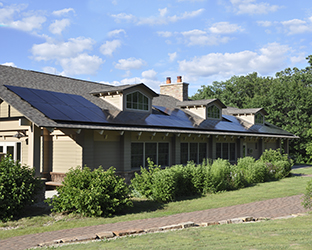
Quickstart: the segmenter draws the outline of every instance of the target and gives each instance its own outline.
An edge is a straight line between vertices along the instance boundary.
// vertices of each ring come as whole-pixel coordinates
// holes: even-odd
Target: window
[[[258,124],[263,124],[264,119],[262,114],[258,113],[257,115],[256,113],[255,119],[255,123]]]
[[[150,158],[156,165],[167,166],[169,165],[169,143],[146,142],[145,142],[141,142],[137,143],[131,143],[131,168],[134,169],[142,167],[147,167],[148,165],[147,158]]]
[[[207,144],[205,143],[181,143],[180,154],[181,164],[187,164],[188,161],[192,161],[198,164],[201,163],[202,163],[203,159],[206,159],[207,157]]]
[[[144,95],[138,91],[131,93],[126,95],[126,105],[127,109],[144,110],[148,111],[149,110],[148,103],[148,98]]]
[[[235,147],[235,143],[216,143],[216,158],[228,159],[230,161],[235,161],[236,155]]]
[[[21,159],[21,143],[19,142],[0,142],[0,152],[3,153],[10,155],[11,155],[12,159],[16,161],[20,161]]]
[[[207,118],[209,118],[220,119],[220,110],[217,106],[213,105],[208,107],[207,108]]]

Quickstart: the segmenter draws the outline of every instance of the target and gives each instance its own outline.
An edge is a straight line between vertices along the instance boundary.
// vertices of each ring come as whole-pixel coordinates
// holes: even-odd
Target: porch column
[[[289,154],[289,139],[285,139],[283,142],[284,153]]]
[[[121,140],[121,151],[120,153],[121,167],[123,171],[130,171],[131,169],[131,132],[127,131],[126,131],[120,136]]]
[[[46,178],[50,179],[50,172],[52,172],[52,137],[47,129],[44,128],[43,131],[43,163],[42,176]]]
[[[28,131],[29,135],[28,136],[28,162],[29,166],[34,168],[36,177],[39,177],[40,175],[40,163],[41,135],[41,129],[38,127],[33,123],[32,123]]]

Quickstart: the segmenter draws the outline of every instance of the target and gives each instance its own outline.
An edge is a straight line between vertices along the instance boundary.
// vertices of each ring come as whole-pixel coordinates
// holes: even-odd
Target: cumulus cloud
[[[142,72],[142,77],[148,79],[156,79],[157,73],[155,70],[151,69],[152,70],[149,70]]]
[[[33,55],[35,60],[40,61],[53,61],[57,64],[61,65],[63,69],[63,72],[59,74],[68,75],[91,74],[95,74],[99,68],[104,62],[100,57],[94,55],[90,55],[85,52],[87,50],[91,50],[94,43],[93,39],[87,38],[80,37],[76,38],[70,38],[67,42],[63,42],[53,43],[52,41],[40,44],[34,44],[31,51]],[[55,70],[52,68],[46,68],[46,70]]]
[[[113,37],[118,35],[122,33],[125,34],[126,34],[125,30],[123,29],[115,29],[117,30],[110,31],[108,34],[109,37]]]
[[[210,45],[208,46],[214,45],[218,45],[222,43],[226,43],[228,42],[230,38],[228,37],[224,37],[220,36],[217,34],[209,34],[208,32],[201,30],[196,29],[194,30],[193,30],[182,32],[181,33],[184,37],[186,43],[190,46],[194,46],[198,45],[205,46]]]
[[[122,59],[118,60],[118,62],[115,66],[115,68],[123,70],[127,70],[138,69],[142,68],[147,63],[144,60],[140,59],[133,58],[130,58],[126,59]]]
[[[34,56],[36,60],[40,61],[41,60],[47,61],[48,60],[63,58],[72,57],[77,55],[77,53],[81,53],[85,50],[91,50],[94,43],[94,41],[89,38],[80,37],[76,38],[72,38],[67,42],[61,42],[57,43],[47,42],[40,44],[36,44],[32,47],[31,51]]]
[[[52,13],[53,15],[60,16],[64,15],[70,12],[74,12],[75,14],[75,10],[72,8],[65,8],[65,9],[54,11]]]
[[[174,34],[172,32],[166,31],[159,31],[156,33],[160,36],[165,37],[167,38],[172,36]]]
[[[73,75],[88,74],[93,75],[97,72],[99,68],[104,62],[102,59],[95,55],[91,56],[86,53],[82,53],[84,54],[79,54],[78,56],[71,58],[64,58],[60,60],[60,63],[65,72],[62,72],[66,75]]]
[[[115,40],[111,41],[106,41],[100,48],[100,52],[104,55],[108,56],[112,56],[113,52],[119,47],[121,46],[121,44],[120,40]]]
[[[115,20],[117,22],[125,21],[132,22],[138,25],[161,25],[176,22],[178,21],[195,17],[203,13],[205,9],[200,9],[193,11],[188,12],[188,11],[185,12],[179,15],[167,16],[168,10],[169,9],[165,8],[163,9],[159,9],[159,14],[160,15],[141,18],[135,17],[134,15],[130,14],[122,13],[111,15]]]
[[[311,32],[312,30],[312,20],[310,19],[307,21],[302,20],[298,19],[294,19],[290,20],[281,22],[284,27],[289,35],[299,34],[302,33]]]
[[[36,29],[40,29],[42,28],[42,24],[46,21],[46,17],[40,14],[33,12],[23,12],[23,18],[20,18],[19,14],[27,8],[27,5],[23,4],[15,4],[8,6],[4,6],[2,5],[0,9],[0,23],[1,25],[28,32]]]
[[[13,62],[7,62],[5,63],[1,64],[5,66],[17,67]]]
[[[207,77],[215,75],[221,75],[224,77],[241,74],[245,74],[256,71],[262,74],[269,74],[278,70],[283,66],[286,59],[286,54],[289,50],[289,47],[285,45],[281,45],[277,43],[270,43],[256,52],[246,50],[236,53],[212,53],[199,57],[195,57],[191,60],[187,61],[188,60],[179,61],[179,68],[181,72],[185,72],[192,76],[196,76]]]
[[[60,35],[64,29],[70,25],[70,20],[68,19],[64,19],[60,20],[56,20],[51,24],[49,28],[50,32],[54,34],[58,34]]]
[[[223,34],[233,33],[239,31],[243,31],[243,28],[242,28],[236,24],[231,24],[228,22],[220,22],[213,24],[209,29],[210,33]]]
[[[269,27],[273,24],[272,23],[271,21],[257,21],[257,24],[260,26],[265,27]]]
[[[58,72],[58,71],[55,67],[47,66],[48,67],[43,67],[43,72],[50,74],[60,75],[61,73],[62,72]]]
[[[276,5],[269,5],[271,4],[265,2],[257,3],[256,0],[230,0],[234,9],[234,12],[238,14],[248,14],[252,15],[257,14],[266,14],[270,12],[274,12],[281,8],[280,6]]]
[[[171,62],[173,62],[177,57],[177,52],[173,52],[175,53],[168,53],[170,63]]]

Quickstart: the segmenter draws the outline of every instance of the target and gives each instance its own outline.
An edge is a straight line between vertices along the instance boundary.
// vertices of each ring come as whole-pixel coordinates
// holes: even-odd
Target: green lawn
[[[90,242],[81,244],[74,244],[63,246],[56,249],[67,250],[86,249],[90,250],[107,249],[232,249],[299,249],[312,249],[312,215],[294,218],[268,221],[264,221],[257,223],[232,224],[226,225],[211,226],[203,228],[192,228],[176,231],[172,231],[164,233],[158,233],[146,234],[139,236],[126,237],[107,241]]]
[[[84,218],[77,216],[65,216],[46,214],[26,217],[26,215],[22,219],[6,223],[0,223],[0,227],[9,226],[19,226],[19,228],[11,230],[0,230],[0,239],[3,239],[20,235],[30,234],[71,228],[95,225],[140,219],[158,217],[185,212],[189,212],[234,205],[269,199],[274,198],[283,197],[301,194],[305,191],[306,184],[312,177],[290,177],[279,181],[262,183],[255,186],[235,191],[212,194],[202,197],[193,197],[189,199],[169,203],[165,205],[145,200],[134,199],[134,207],[126,211],[123,215],[119,215],[111,218]],[[312,167],[307,168],[297,169],[293,172],[307,174],[312,173]],[[32,214],[40,211],[32,209]]]

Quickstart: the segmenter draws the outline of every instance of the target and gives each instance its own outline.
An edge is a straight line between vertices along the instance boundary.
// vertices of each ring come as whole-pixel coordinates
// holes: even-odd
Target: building
[[[160,86],[160,94],[156,93],[143,83],[131,85],[114,86],[15,68],[1,65],[0,70],[0,152],[11,154],[15,160],[35,168],[36,174],[58,183],[70,168],[80,166],[108,168],[114,166],[119,173],[126,177],[131,177],[141,166],[145,167],[148,156],[158,165],[167,166],[192,161],[199,163],[205,158],[214,159],[221,158],[236,162],[238,158],[249,155],[258,159],[265,149],[277,149],[283,145],[285,152],[288,152],[288,141],[298,137],[264,121],[266,112],[263,108],[249,109],[239,109],[225,106],[219,99],[188,101],[188,84],[183,82],[181,77],[177,77],[177,82],[172,83],[170,78]]]

